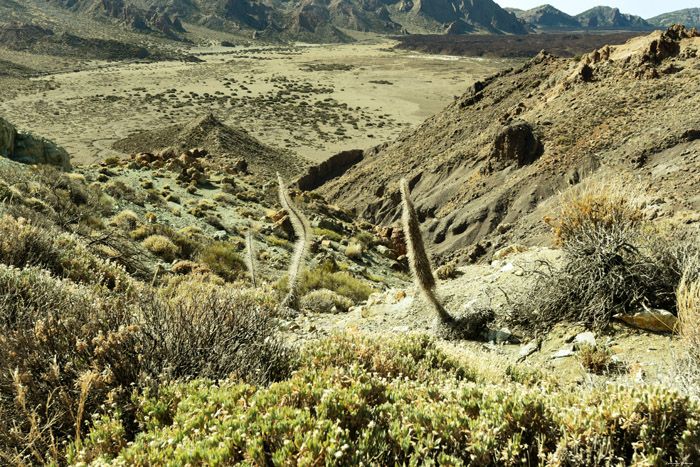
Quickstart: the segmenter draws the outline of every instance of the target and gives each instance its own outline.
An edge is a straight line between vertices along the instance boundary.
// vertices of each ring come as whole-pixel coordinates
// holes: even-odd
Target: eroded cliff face
[[[650,161],[664,151],[695,141],[700,135],[700,114],[697,110],[700,38],[696,30],[675,27],[638,38],[619,46],[607,46],[584,57],[580,61],[561,59],[542,53],[522,67],[477,83],[444,110],[357,165],[319,189],[328,199],[354,211],[368,221],[388,225],[396,221],[400,215],[398,180],[406,177],[434,254],[450,256],[478,242],[503,243],[506,239],[533,240],[548,229],[542,222],[542,204],[556,193],[600,170],[643,177],[655,177]],[[699,182],[694,177],[685,182],[689,191]],[[694,160],[686,155],[679,163],[694,166]]]

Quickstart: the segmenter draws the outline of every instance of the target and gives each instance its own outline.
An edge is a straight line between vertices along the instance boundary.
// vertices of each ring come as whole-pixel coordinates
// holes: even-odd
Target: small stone
[[[216,232],[212,236],[214,240],[219,241],[224,241],[229,238],[229,234],[225,231],[221,230]]]
[[[574,344],[575,348],[580,348],[581,345],[587,345],[592,347],[596,347],[597,343],[594,333],[590,332],[584,332],[577,335],[574,339]]]
[[[496,343],[500,344],[509,342],[512,336],[512,333],[507,329],[509,328],[503,328],[497,332],[496,339]]]
[[[562,349],[557,352],[553,354],[551,358],[553,359],[560,358],[564,358],[572,356],[574,354],[573,350],[569,349]]]
[[[500,272],[504,273],[505,272],[509,272],[514,270],[515,268],[514,264],[511,262],[500,268]]]
[[[528,356],[537,351],[539,347],[537,340],[534,340],[527,344],[528,345],[523,346],[519,352],[519,356],[523,359]]]
[[[389,259],[395,260],[396,258],[396,253],[391,249],[384,245],[377,245],[375,249],[382,256]]]

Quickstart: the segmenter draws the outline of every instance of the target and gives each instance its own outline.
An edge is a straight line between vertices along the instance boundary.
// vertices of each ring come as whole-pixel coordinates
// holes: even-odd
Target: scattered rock
[[[388,247],[384,245],[377,245],[375,248],[378,253],[382,256],[386,258],[394,260],[397,258],[396,254],[393,250]]]
[[[572,349],[562,349],[554,353],[551,357],[552,359],[569,357],[574,355],[574,353]]]
[[[646,309],[631,315],[618,314],[613,317],[624,322],[634,327],[655,332],[673,332],[677,323],[677,317],[667,310],[659,309]]]
[[[521,361],[538,350],[539,350],[540,346],[540,341],[534,340],[529,343],[521,348],[519,352],[519,356],[518,361]]]
[[[574,348],[577,349],[582,345],[587,345],[592,347],[596,347],[597,343],[594,333],[590,332],[584,332],[577,335],[574,339]]]

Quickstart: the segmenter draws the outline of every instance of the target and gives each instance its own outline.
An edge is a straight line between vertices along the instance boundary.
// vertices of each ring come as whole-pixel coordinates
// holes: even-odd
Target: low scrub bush
[[[47,272],[34,268],[17,269],[0,265],[0,367],[4,369],[0,374],[0,417],[0,463],[13,465],[36,464],[65,464],[65,442],[72,441],[76,452],[83,450],[83,443],[92,443],[92,449],[114,452],[124,447],[137,431],[135,407],[131,400],[136,391],[157,391],[158,382],[199,377],[217,379],[232,377],[254,384],[265,384],[288,377],[294,366],[294,359],[281,340],[276,338],[270,298],[259,293],[205,286],[195,281],[182,282],[169,293],[155,294],[150,290],[114,293],[106,289],[76,285],[73,281],[56,279]],[[114,437],[105,439],[95,433],[83,438],[93,418],[97,430],[113,430]]]
[[[532,387],[517,385],[499,387],[472,381],[470,371],[445,357],[429,338],[412,336],[394,341],[335,337],[311,345],[302,355],[301,366],[289,379],[261,389],[245,384],[202,380],[165,386],[156,396],[145,392],[139,399],[139,418],[143,431],[136,440],[114,456],[113,451],[101,453],[117,465],[201,464],[443,465],[503,466],[508,465],[620,465],[640,463],[694,462],[698,455],[699,408],[683,396],[653,388],[634,389],[618,387],[564,393],[557,387],[545,384]],[[119,425],[111,429],[105,425],[95,427],[105,433],[99,439],[118,439]],[[94,457],[101,451],[87,437],[84,449]]]
[[[641,200],[636,196],[632,189],[625,189],[619,180],[607,183],[592,183],[584,182],[561,195],[559,212],[555,219],[545,218],[545,222],[552,227],[556,242],[560,245],[564,245],[568,242],[578,239],[582,230],[597,230],[610,231],[616,228],[623,228],[639,224],[643,219],[641,208]]]
[[[697,273],[698,269],[698,260],[694,259],[685,270],[676,294],[678,318],[676,332],[682,343],[682,350],[678,356],[679,362],[680,375],[685,381],[685,387],[700,395],[700,278]]]
[[[204,248],[201,252],[200,257],[200,261],[208,266],[211,271],[227,281],[232,282],[242,277],[242,272],[246,270],[245,262],[238,252],[238,248],[233,244],[229,242],[217,242]]]
[[[314,290],[303,296],[300,301],[300,307],[303,309],[307,309],[318,313],[346,312],[353,304],[352,300],[344,296],[330,290],[324,289],[317,289],[319,290]]]
[[[142,246],[164,260],[169,262],[175,259],[179,252],[179,248],[167,237],[162,235],[152,235],[143,240]]]
[[[679,229],[661,230],[643,219],[635,204],[623,197],[601,191],[597,192],[583,190],[583,194],[563,199],[564,203],[559,220],[547,222],[554,226],[555,235],[565,253],[563,264],[557,267],[547,263],[531,290],[515,301],[513,320],[522,324],[544,326],[560,321],[581,322],[594,328],[605,329],[615,314],[636,312],[643,307],[675,310],[675,295],[685,264],[698,250],[692,236]]]
[[[321,268],[313,270],[306,270],[301,273],[299,280],[298,293],[303,296],[314,290],[327,289],[352,300],[355,304],[364,301],[373,293],[378,292],[366,282],[356,278],[345,272],[334,272],[322,266]],[[286,278],[279,283],[279,287],[282,291],[286,289]]]
[[[327,239],[332,241],[339,242],[343,239],[342,235],[332,230],[317,228],[312,229],[312,233],[317,236],[323,236]]]

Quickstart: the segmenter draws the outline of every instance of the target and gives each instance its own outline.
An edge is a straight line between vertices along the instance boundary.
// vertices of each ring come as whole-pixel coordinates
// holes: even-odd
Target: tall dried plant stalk
[[[414,281],[417,286],[437,313],[440,319],[443,323],[452,322],[453,318],[448,313],[437,298],[434,291],[436,284],[433,274],[430,262],[425,249],[418,219],[414,206],[410,198],[408,186],[405,179],[401,179],[400,183],[400,187],[402,202],[402,220],[404,232],[406,239],[409,263],[414,277]]]
[[[311,229],[307,219],[303,214],[294,204],[289,196],[284,181],[278,172],[279,192],[279,196],[281,205],[287,212],[297,238],[293,257],[288,272],[288,293],[282,303],[282,307],[296,309],[298,308],[298,298],[297,291],[299,274],[303,265],[303,262],[308,252],[311,241]]]
[[[87,371],[81,374],[76,384],[79,385],[81,392],[77,414],[75,418],[76,430],[75,438],[76,444],[80,444],[80,436],[81,426],[83,418],[85,405],[89,392],[97,376],[97,374],[93,371]]]
[[[254,244],[253,242],[252,231],[253,230],[249,229],[246,234],[246,261],[248,270],[252,283],[253,287],[257,287],[256,278],[255,261],[254,263],[255,255]]]

